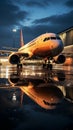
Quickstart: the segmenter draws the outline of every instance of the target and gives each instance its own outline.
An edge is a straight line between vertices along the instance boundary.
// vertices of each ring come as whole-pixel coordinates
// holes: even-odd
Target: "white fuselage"
[[[58,55],[63,49],[63,44],[61,40],[58,35],[57,35],[53,33],[46,33],[44,34],[43,34],[38,37],[25,45],[18,50],[19,53],[25,53],[29,54],[29,57],[33,56],[34,54],[34,56],[43,57],[48,57],[46,56],[51,57]]]

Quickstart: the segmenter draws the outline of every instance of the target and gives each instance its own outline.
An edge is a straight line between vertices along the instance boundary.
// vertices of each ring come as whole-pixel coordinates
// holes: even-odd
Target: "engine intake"
[[[55,63],[60,64],[64,63],[66,59],[64,55],[63,54],[59,55],[56,59],[55,57]]]
[[[19,76],[16,74],[11,74],[9,78],[8,79],[8,80],[10,84],[14,84],[14,85],[18,83],[19,81]]]
[[[20,62],[20,58],[19,55],[15,54],[12,54],[11,56],[10,54],[9,61],[11,64],[18,64]]]

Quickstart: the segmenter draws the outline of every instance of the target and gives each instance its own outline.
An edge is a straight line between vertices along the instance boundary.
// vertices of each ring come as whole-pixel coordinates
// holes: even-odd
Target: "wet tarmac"
[[[53,70],[46,69],[42,69],[42,67],[40,66],[28,65],[30,66],[23,66],[23,68],[18,69],[14,66],[0,66],[0,130],[6,129],[9,130],[39,130],[37,129],[46,130],[73,130],[73,67],[71,66],[54,65]]]

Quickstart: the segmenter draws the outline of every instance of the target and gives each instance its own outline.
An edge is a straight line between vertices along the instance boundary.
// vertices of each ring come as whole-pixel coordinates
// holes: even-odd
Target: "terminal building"
[[[72,57],[73,55],[73,27],[72,27],[70,28],[69,28],[60,33],[59,34],[59,35],[62,40],[64,44],[64,48],[65,46],[63,53],[67,54],[71,54]]]
[[[60,33],[59,34],[59,35],[62,40],[64,44],[64,49],[62,53],[66,56],[66,62],[63,64],[68,65],[73,65],[73,27],[69,28],[65,30]]]
[[[73,45],[73,27],[69,28],[65,30],[60,33],[59,34],[59,35],[61,38],[64,44],[64,46],[66,46]]]

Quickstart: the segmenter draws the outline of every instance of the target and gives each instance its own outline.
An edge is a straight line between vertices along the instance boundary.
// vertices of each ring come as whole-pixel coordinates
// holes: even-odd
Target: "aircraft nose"
[[[60,51],[62,51],[64,47],[63,42],[61,41],[59,41],[59,43],[58,47]]]
[[[62,46],[64,46],[62,41],[60,40],[58,40],[53,43],[55,43],[54,46],[55,47],[54,51],[54,55],[57,55],[62,52],[62,51],[64,47]]]

